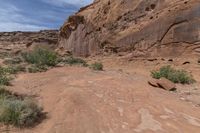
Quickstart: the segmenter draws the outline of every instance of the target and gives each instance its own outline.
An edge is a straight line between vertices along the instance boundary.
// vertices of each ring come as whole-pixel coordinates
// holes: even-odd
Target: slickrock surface
[[[94,3],[82,9],[77,13],[69,18],[60,29],[60,33],[59,44],[61,48],[71,52],[79,56],[88,56],[100,53],[122,53],[124,54],[131,53],[133,57],[147,57],[152,56],[173,57],[199,55],[200,50],[199,46],[200,42],[200,4],[199,0],[95,0]]]
[[[22,50],[26,50],[30,48],[34,47],[38,45],[42,46],[45,45],[49,46],[53,48],[54,48],[57,46],[58,38],[58,31],[56,30],[42,30],[44,31],[36,32],[19,32],[21,31],[15,32],[0,32],[0,52],[1,54],[5,53],[16,53]]]
[[[183,88],[189,88],[190,95],[191,97],[196,96],[196,102],[190,102],[181,99],[178,93],[172,93],[159,88],[151,87],[147,82],[150,78],[150,71],[152,68],[159,60],[145,65],[137,61],[128,64],[119,65],[123,62],[110,62],[117,59],[112,59],[105,62],[104,61],[105,71],[101,72],[97,72],[81,67],[66,67],[53,69],[44,73],[28,74],[20,74],[17,79],[12,82],[14,86],[10,88],[12,91],[35,96],[35,97],[44,108],[44,111],[47,112],[47,119],[43,120],[40,124],[33,128],[29,129],[16,129],[8,128],[9,133],[180,133],[200,133],[200,108],[195,104],[200,102],[200,93],[191,94],[195,91],[199,92],[200,89],[198,84],[187,86],[178,86],[178,90],[182,91]],[[197,67],[193,72],[195,75],[195,79],[199,82],[196,76],[199,76],[199,70]],[[7,132],[4,128],[1,131]],[[190,64],[187,68],[191,68]]]

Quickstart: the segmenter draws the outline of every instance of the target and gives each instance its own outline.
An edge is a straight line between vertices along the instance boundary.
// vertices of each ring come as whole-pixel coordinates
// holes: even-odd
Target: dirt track
[[[9,133],[132,133],[136,132],[147,133],[200,133],[200,108],[191,103],[181,100],[178,94],[169,92],[149,86],[147,82],[150,77],[145,75],[146,71],[130,72],[126,72],[122,70],[115,69],[111,69],[101,72],[95,72],[83,67],[64,67],[62,68],[56,68],[44,73],[30,74],[20,74],[17,79],[13,83],[14,87],[11,87],[11,90],[30,95],[35,95],[44,108],[44,111],[48,113],[46,118],[43,122],[32,129],[20,130],[10,129]],[[134,70],[140,69],[139,67]]]

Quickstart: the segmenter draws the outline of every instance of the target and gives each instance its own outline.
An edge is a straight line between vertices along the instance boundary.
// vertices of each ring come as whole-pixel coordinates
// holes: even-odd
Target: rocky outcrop
[[[166,56],[176,56],[199,55],[200,49],[200,4],[198,0],[123,0],[95,0],[94,3],[82,9],[77,13],[69,18],[60,29],[59,47],[65,50],[70,51],[74,54],[80,56],[88,56],[106,52],[109,53],[131,53],[133,57]]]
[[[23,50],[31,49],[39,45],[40,46],[47,46],[52,48],[56,48],[57,47],[58,37],[58,31],[56,30],[42,30],[44,31],[36,32],[18,32],[20,31],[14,32],[0,32],[0,52],[1,54],[6,53],[16,53]]]

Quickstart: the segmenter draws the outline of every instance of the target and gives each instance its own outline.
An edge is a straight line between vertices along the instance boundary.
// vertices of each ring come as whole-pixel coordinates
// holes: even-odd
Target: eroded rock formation
[[[1,54],[6,53],[16,53],[23,50],[31,49],[36,46],[40,45],[41,46],[47,46],[52,48],[56,48],[57,47],[58,37],[58,31],[56,30],[42,30],[44,31],[36,32],[18,32],[20,31],[14,32],[1,32],[0,35],[0,52]]]
[[[63,49],[69,51],[78,56],[88,56],[106,52],[116,53],[131,53],[133,57],[166,56],[177,56],[198,55],[200,51],[200,2],[197,0],[95,0],[93,4],[83,8],[77,13],[69,18],[60,29],[59,47]]]

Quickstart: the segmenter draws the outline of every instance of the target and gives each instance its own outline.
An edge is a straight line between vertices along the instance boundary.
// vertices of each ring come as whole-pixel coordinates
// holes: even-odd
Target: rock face
[[[59,47],[65,50],[70,51],[74,54],[80,56],[88,56],[106,52],[110,53],[131,53],[133,57],[141,57],[168,56],[172,57],[176,56],[199,55],[200,51],[199,45],[200,43],[200,4],[199,0],[95,0],[93,4],[83,8],[77,13],[69,18],[60,29]]]
[[[56,48],[57,47],[58,37],[58,31],[56,30],[43,30],[45,31],[35,32],[1,32],[0,35],[0,52],[1,54],[5,53],[9,53],[16,52],[22,50],[27,50],[27,48],[32,48],[39,45],[41,46],[45,46],[47,45],[52,48]]]

